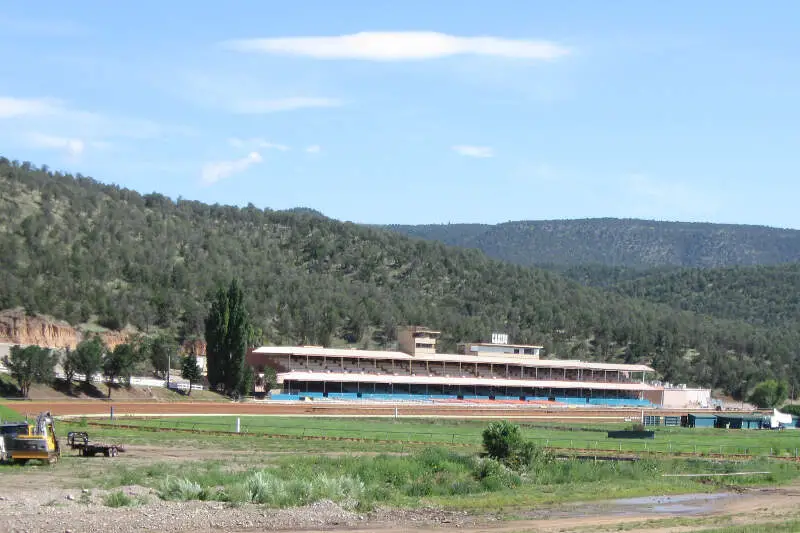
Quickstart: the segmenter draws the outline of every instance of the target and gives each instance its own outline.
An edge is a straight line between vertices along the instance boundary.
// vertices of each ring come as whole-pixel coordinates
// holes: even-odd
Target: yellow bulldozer
[[[61,453],[60,444],[56,436],[54,420],[50,412],[43,412],[38,415],[34,423],[25,422],[0,425],[0,459],[13,463],[23,464],[32,459],[53,464],[59,460]]]

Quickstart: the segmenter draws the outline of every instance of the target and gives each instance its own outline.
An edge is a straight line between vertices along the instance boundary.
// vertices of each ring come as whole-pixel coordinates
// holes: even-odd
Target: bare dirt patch
[[[504,521],[494,514],[471,515],[465,512],[428,508],[410,510],[381,508],[368,513],[348,511],[327,500],[303,507],[278,510],[250,504],[235,506],[219,502],[163,502],[151,488],[129,486],[111,490],[60,487],[70,476],[70,471],[59,472],[43,469],[16,469],[3,475],[4,483],[0,488],[0,532],[87,532],[102,531],[112,533],[148,531],[211,533],[225,532],[286,531],[303,532],[330,531],[398,533],[410,530],[432,533],[450,529],[471,533],[564,532],[614,531],[625,525],[627,531],[643,533],[698,531],[708,525],[659,527],[658,520],[684,516],[680,513],[660,512],[661,506],[671,498],[655,499],[653,505],[630,509],[612,502],[598,502],[533,509],[522,509],[518,514],[522,519]],[[780,519],[796,511],[800,502],[800,485],[783,488],[748,489],[741,494],[711,500],[712,504],[691,515],[695,519],[714,517],[729,517],[729,524],[741,525]],[[121,491],[135,502],[133,506],[113,508],[106,505],[108,494]]]

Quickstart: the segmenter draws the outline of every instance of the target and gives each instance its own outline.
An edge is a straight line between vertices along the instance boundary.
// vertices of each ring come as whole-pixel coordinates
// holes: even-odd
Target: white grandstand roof
[[[450,385],[475,386],[498,386],[540,388],[578,389],[609,390],[641,391],[648,390],[659,390],[663,388],[641,383],[627,383],[572,381],[510,379],[502,378],[466,378],[455,376],[425,376],[322,372],[291,371],[278,374],[278,381],[282,383],[287,380],[294,381],[365,383]]]
[[[522,356],[494,355],[429,354],[420,354],[413,356],[402,352],[388,351],[339,349],[304,346],[291,347],[281,346],[265,346],[253,350],[253,353],[269,355],[293,355],[313,357],[349,358],[429,362],[478,363],[519,365],[527,367],[579,369],[601,371],[648,372],[654,371],[651,367],[643,365],[585,362],[574,360],[546,359],[534,359]]]

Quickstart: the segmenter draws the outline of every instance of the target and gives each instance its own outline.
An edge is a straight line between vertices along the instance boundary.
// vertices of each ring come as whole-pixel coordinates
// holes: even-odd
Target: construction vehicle
[[[3,426],[3,444],[6,460],[15,463],[23,464],[32,459],[38,460],[52,464],[59,460],[61,453],[60,444],[56,436],[54,420],[50,412],[43,412],[38,415],[34,424],[24,423],[7,424]]]
[[[10,461],[10,456],[8,452],[8,448],[6,441],[19,435],[20,433],[27,434],[28,430],[28,426],[26,422],[6,422],[0,425],[0,463]]]

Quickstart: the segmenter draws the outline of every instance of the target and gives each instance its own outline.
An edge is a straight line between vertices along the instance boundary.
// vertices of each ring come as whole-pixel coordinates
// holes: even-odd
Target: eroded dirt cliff
[[[36,345],[48,348],[59,349],[74,349],[81,341],[96,332],[74,327],[65,321],[42,315],[27,315],[24,309],[18,308],[0,311],[0,343],[27,345]],[[111,349],[122,343],[129,342],[136,331],[132,329],[125,329],[121,331],[105,330],[97,332],[101,337],[106,345]],[[180,347],[183,353],[192,353],[201,356],[206,355],[206,343],[201,340],[188,340]]]
[[[0,311],[0,343],[27,345],[36,345],[56,349],[75,348],[79,342],[87,336],[87,332],[81,331],[64,321],[41,315],[30,316],[22,309],[12,309]],[[119,344],[127,341],[132,332],[126,331],[103,331],[98,333],[106,345],[112,348]]]

